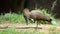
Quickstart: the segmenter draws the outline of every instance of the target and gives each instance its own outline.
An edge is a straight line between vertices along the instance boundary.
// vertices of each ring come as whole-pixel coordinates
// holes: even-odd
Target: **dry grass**
[[[37,26],[43,28],[41,29],[36,30],[40,32],[43,34],[54,34],[55,33],[56,34],[60,32],[60,26],[56,26],[47,24],[44,25],[42,24]],[[1,26],[4,27],[2,26],[14,27],[35,27],[37,25],[35,24],[29,24],[28,26],[24,23],[25,24],[21,23],[17,23],[13,24],[7,21],[6,23],[2,24],[0,24],[0,28]],[[16,29],[20,31],[20,30],[24,31],[22,30],[26,31],[25,30],[29,31],[32,30],[32,28],[28,29]],[[7,24],[7,22],[8,22],[8,23]],[[33,30],[34,30],[35,29],[33,29]]]

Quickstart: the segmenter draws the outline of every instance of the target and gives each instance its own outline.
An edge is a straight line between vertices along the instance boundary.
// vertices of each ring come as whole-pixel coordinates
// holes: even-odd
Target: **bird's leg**
[[[28,26],[28,18],[26,18],[26,23]]]
[[[26,25],[28,25],[28,18],[24,16],[24,17],[26,21]]]
[[[36,31],[38,28],[38,22],[37,20]]]

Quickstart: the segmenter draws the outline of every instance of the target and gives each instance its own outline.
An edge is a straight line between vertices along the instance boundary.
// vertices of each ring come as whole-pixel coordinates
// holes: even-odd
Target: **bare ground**
[[[15,23],[13,24],[8,21],[7,20],[4,24],[0,24],[0,30],[10,27],[15,27],[19,30],[28,30],[33,28],[34,30],[36,28],[36,24],[31,24],[27,25],[24,23]],[[48,34],[48,32],[50,32],[49,28],[51,28],[56,27],[56,31],[60,30],[60,26],[59,25],[57,26],[46,24],[44,25],[40,24],[39,26],[38,24],[38,29],[40,32],[44,32],[44,34]]]

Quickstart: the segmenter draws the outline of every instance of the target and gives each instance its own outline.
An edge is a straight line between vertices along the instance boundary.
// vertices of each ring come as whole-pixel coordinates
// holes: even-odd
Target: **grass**
[[[57,29],[57,27],[51,27],[47,30],[52,31],[56,31]]]
[[[60,34],[60,30],[58,29],[56,28],[58,27],[51,27],[47,30],[49,30],[49,34]]]
[[[39,32],[34,30],[17,30],[14,28],[8,28],[4,30],[0,30],[0,34],[43,34]]]
[[[9,21],[13,23],[25,22],[24,18],[22,14],[21,15],[15,14],[17,13],[14,13],[10,14],[12,13],[8,13],[4,15],[0,15],[0,23],[5,21]]]
[[[0,34],[44,34],[48,32],[45,32],[45,33],[38,30],[33,29],[25,30],[18,30],[14,27],[9,27],[11,28],[7,28],[3,30],[0,30]],[[60,34],[60,31],[55,29],[55,27],[51,27],[53,28],[50,28],[48,34]]]
[[[58,32],[51,32],[48,34],[60,34],[59,30]]]

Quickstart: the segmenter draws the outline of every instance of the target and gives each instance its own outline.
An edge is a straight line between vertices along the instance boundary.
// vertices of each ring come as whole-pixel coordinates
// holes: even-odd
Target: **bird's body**
[[[51,23],[52,19],[48,16],[41,13],[40,10],[33,10],[29,12],[29,10],[28,9],[24,9],[24,13],[23,11],[25,18],[26,22],[28,25],[28,20],[26,19],[33,19],[35,21],[33,22],[42,20],[44,21],[47,21]],[[37,23],[37,28],[38,26],[38,21]]]
[[[44,20],[48,21],[52,19],[50,17],[45,15],[40,12],[40,10],[32,10],[30,13],[30,18],[34,19],[38,21],[39,20]]]

